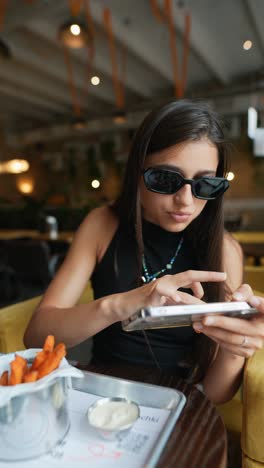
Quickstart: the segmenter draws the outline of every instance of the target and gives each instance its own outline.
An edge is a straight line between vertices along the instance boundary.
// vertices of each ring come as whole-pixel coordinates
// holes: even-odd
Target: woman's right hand
[[[142,308],[150,306],[159,306],[167,304],[195,304],[204,302],[200,299],[205,295],[201,283],[204,282],[218,282],[225,281],[226,277],[226,273],[220,272],[214,272],[194,270],[189,270],[182,273],[171,275],[166,275],[140,287],[124,293],[112,296],[114,302],[117,301],[113,308],[117,313],[116,321],[123,321]],[[178,291],[178,289],[184,287],[193,290],[193,295]]]

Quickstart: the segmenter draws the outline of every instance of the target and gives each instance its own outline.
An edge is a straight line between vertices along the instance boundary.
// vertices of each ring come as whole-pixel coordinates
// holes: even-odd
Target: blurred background
[[[264,32],[263,26],[264,1],[255,0],[126,0],[0,0],[0,245],[2,270],[9,268],[9,280],[0,269],[0,281],[12,282],[11,292],[16,280],[20,296],[12,291],[7,299],[2,292],[2,304],[16,299],[11,297],[30,297],[42,292],[65,255],[74,231],[91,208],[113,200],[119,191],[123,170],[134,131],[148,112],[155,107],[170,100],[182,97],[205,100],[222,116],[227,137],[234,145],[231,168],[228,177],[232,186],[225,196],[225,212],[226,228],[234,233],[241,242],[249,264],[261,266],[264,256]],[[23,265],[32,270],[37,262],[41,271],[33,273],[34,278],[41,277],[35,288],[24,288],[21,296],[21,281],[26,281]],[[43,273],[44,258],[47,263],[47,272]],[[30,267],[27,259],[33,257]],[[42,245],[40,254],[37,245]]]

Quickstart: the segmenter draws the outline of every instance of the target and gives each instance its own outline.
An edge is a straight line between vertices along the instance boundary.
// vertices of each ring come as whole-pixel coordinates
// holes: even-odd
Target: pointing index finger
[[[192,283],[195,282],[216,282],[225,281],[226,279],[226,274],[225,272],[221,272],[193,270],[190,270],[185,272],[178,275],[181,282],[181,280],[183,280],[181,286],[187,286]]]

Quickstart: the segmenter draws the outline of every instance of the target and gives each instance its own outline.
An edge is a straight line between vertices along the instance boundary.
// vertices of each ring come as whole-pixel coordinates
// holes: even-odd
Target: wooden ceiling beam
[[[153,70],[150,70],[142,60],[133,54],[131,54],[129,47],[125,45],[127,67],[126,86],[127,92],[134,93],[140,97],[149,97],[151,94],[151,87],[148,85],[150,80],[160,79],[159,74],[153,76]],[[109,83],[109,86],[112,86],[111,62],[109,54],[106,35],[101,23],[95,21],[96,34],[95,41],[95,55],[94,66],[95,74],[98,74],[103,77],[104,83]],[[56,34],[56,27],[63,22],[64,15],[62,13],[61,17],[52,18],[48,25],[43,22],[41,18],[40,18],[30,25],[31,31],[40,35],[49,42],[53,41]],[[86,62],[86,57],[83,50],[76,50],[71,52],[77,61],[78,60],[85,68]],[[120,41],[117,41],[118,56],[123,46],[123,45]]]
[[[249,24],[253,31],[256,40],[256,44],[253,44],[253,46],[257,45],[261,54],[262,58],[263,60],[264,58],[264,40],[263,35],[262,35],[258,26],[258,22],[256,17],[254,8],[251,1],[250,3],[249,0],[242,0],[242,4],[244,8],[247,20]],[[263,19],[262,17],[262,21],[263,23]]]
[[[18,30],[7,37],[14,56],[17,60],[21,61],[27,65],[36,69],[41,73],[42,71],[52,79],[60,81],[63,86],[68,86],[68,78],[63,57],[63,51],[58,45],[41,40],[41,37],[31,31],[25,30]],[[114,103],[114,96],[111,95],[111,87],[105,83],[104,86],[100,86],[94,87],[89,84],[90,86],[88,95],[94,96],[102,101],[110,103]],[[74,57],[73,62],[75,77],[75,85],[79,91],[83,90],[85,82],[85,72],[81,63]]]

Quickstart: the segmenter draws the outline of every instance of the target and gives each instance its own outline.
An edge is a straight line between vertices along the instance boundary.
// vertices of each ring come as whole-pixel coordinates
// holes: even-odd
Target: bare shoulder
[[[92,244],[98,260],[100,261],[116,230],[118,225],[118,219],[114,212],[110,207],[106,206],[101,206],[103,207],[96,208],[90,211],[83,221],[78,230],[75,237],[75,241],[79,243],[89,243],[90,247]]]
[[[224,239],[223,258],[224,268],[227,274],[227,281],[230,287],[233,291],[241,285],[243,277],[243,253],[242,249],[240,245],[234,237],[229,233],[225,231]]]
[[[235,259],[240,259],[242,262],[243,258],[243,252],[241,247],[237,240],[228,232],[226,231],[224,235],[224,256],[230,256]]]
[[[113,225],[114,227],[117,223],[117,218],[113,211],[110,207],[106,206],[101,206],[103,207],[96,208],[90,211],[83,221],[80,227],[80,229],[84,230],[89,229],[89,231],[94,228],[95,229],[107,228]]]

